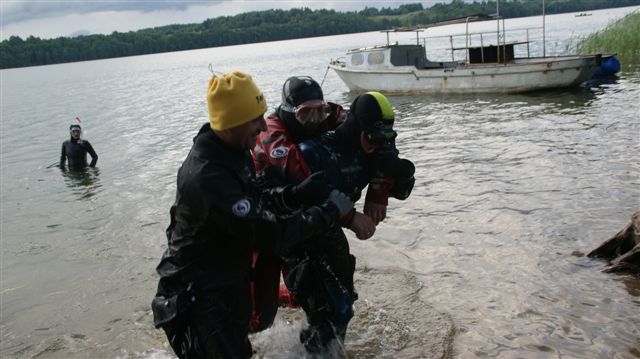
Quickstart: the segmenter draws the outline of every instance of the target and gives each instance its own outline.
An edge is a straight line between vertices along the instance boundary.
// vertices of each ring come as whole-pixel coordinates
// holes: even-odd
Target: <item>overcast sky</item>
[[[233,15],[244,12],[280,8],[284,9],[306,7],[313,9],[333,9],[337,11],[347,11],[360,10],[366,7],[396,7],[404,3],[422,3],[425,8],[437,3],[448,2],[452,0],[402,1],[360,0],[309,1],[261,0],[194,1],[190,0],[68,0],[64,1],[52,0],[0,0],[0,39],[4,40],[13,35],[25,38],[31,35],[42,38],[52,38],[62,36],[73,36],[83,34],[109,34],[115,31],[121,32],[171,24],[200,23],[206,19],[220,16]]]

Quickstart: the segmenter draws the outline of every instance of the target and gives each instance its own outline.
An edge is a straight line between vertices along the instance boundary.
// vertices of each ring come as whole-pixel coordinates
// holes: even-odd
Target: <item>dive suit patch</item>
[[[280,147],[273,148],[270,152],[270,157],[276,159],[286,157],[289,151],[289,148],[284,146],[278,146]]]
[[[235,215],[240,217],[244,217],[250,212],[251,208],[251,203],[246,199],[241,199],[232,205],[232,211]]]

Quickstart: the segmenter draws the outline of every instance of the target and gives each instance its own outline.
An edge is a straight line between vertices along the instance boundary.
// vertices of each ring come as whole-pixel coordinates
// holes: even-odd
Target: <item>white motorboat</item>
[[[490,33],[469,33],[468,22],[487,19],[481,15],[452,20],[446,23],[467,22],[467,30],[465,34],[446,36],[450,38],[452,61],[438,62],[430,61],[425,54],[426,38],[422,38],[425,45],[421,44],[419,34],[424,28],[402,29],[388,30],[386,45],[349,50],[345,57],[330,61],[329,67],[335,71],[351,91],[379,91],[387,93],[408,93],[415,92],[440,93],[514,93],[575,86],[591,79],[601,62],[601,55],[577,55],[545,57],[531,57],[528,50],[530,29],[526,29],[526,39],[507,42],[503,24],[503,30]],[[389,32],[415,31],[417,36],[414,44],[389,44]],[[520,57],[515,56],[515,46],[527,46],[527,55]],[[454,47],[454,36],[464,37],[465,45]],[[455,60],[453,55],[455,51],[465,51],[465,59]],[[493,39],[497,43],[490,44],[488,39]],[[470,45],[472,40],[478,42],[475,46]],[[439,23],[431,26],[443,25]]]

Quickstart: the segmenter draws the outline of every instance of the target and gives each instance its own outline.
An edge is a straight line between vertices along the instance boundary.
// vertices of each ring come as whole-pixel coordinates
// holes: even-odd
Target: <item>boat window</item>
[[[372,65],[382,64],[384,60],[384,54],[385,53],[377,51],[379,52],[375,52],[369,53],[368,58],[368,60],[367,58],[369,64]]]
[[[426,59],[424,48],[420,45],[400,45],[391,47],[390,61],[392,65],[397,66],[414,66],[417,68],[424,68]]]
[[[351,61],[352,65],[362,65],[364,61],[364,58],[362,53],[356,53],[351,56]]]

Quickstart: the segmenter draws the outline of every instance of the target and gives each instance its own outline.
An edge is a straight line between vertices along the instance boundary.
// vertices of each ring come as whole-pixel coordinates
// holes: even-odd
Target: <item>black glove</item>
[[[413,163],[406,159],[399,159],[399,160],[396,166],[396,173],[395,182],[393,186],[389,192],[390,196],[395,198],[401,200],[408,198],[413,188],[415,183],[415,179],[414,175],[415,171],[415,167]]]
[[[398,152],[389,152],[380,153],[377,159],[379,168],[381,172],[392,177],[409,177],[413,175],[415,168],[412,162],[406,159],[403,159],[398,156]]]
[[[415,173],[415,166],[410,160],[401,158],[396,165],[396,174],[400,179],[405,178],[413,177]]]
[[[284,195],[285,204],[290,208],[296,209],[303,206],[306,207],[314,205],[327,198],[329,190],[323,171],[319,171],[311,175],[299,184],[288,188]]]
[[[389,146],[385,146],[377,151],[376,157],[376,161],[378,164],[378,169],[383,173],[390,176],[394,177],[397,175],[400,159],[398,156],[399,152],[396,148]]]

